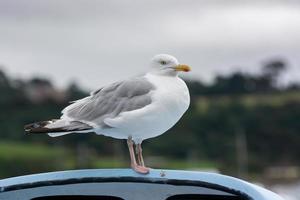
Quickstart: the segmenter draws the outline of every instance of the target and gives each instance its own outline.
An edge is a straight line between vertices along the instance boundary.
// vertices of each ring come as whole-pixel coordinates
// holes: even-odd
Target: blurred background
[[[14,0],[1,0],[0,5],[0,94],[0,178],[50,171],[89,168],[113,168],[130,166],[126,142],[92,134],[75,134],[57,138],[51,138],[46,135],[25,135],[23,129],[24,124],[36,121],[60,117],[60,111],[72,101],[86,96],[89,92],[107,84],[143,73],[147,70],[150,60],[155,54],[166,53],[173,55],[182,63],[190,64],[192,71],[184,77],[189,87],[191,95],[191,106],[180,122],[165,134],[144,142],[144,153],[147,165],[158,168],[187,169],[218,172],[245,179],[249,181],[262,184],[289,199],[300,199],[300,131],[300,2],[291,0],[255,0],[251,1],[233,0],[176,0],[154,1],[47,0],[43,1],[35,0],[20,1]]]

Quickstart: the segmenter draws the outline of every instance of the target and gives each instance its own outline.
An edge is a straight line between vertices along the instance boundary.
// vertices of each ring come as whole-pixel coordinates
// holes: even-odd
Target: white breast
[[[157,89],[152,93],[152,104],[155,108],[153,114],[155,117],[151,126],[155,126],[157,127],[154,131],[152,128],[152,133],[149,133],[149,136],[154,137],[158,135],[162,134],[176,124],[176,123],[182,116],[188,108],[190,103],[190,97],[188,89],[184,81],[178,77],[172,77],[160,76],[148,74],[146,77],[152,84],[154,84]]]
[[[136,110],[122,113],[117,117],[110,120],[110,123],[114,123],[113,129],[100,130],[99,133],[112,137],[123,139],[127,139],[130,135],[133,140],[139,143],[145,139],[155,137],[162,134],[175,125],[177,121],[181,118],[184,113],[188,108],[190,103],[190,98],[188,89],[184,81],[177,77],[171,77],[148,74],[144,77],[157,88],[151,92],[152,103],[143,108]]]
[[[187,109],[190,103],[190,97],[188,89],[184,81],[180,78],[176,76],[176,77],[159,76],[155,75],[148,74],[146,77],[151,83],[155,85],[156,89],[152,96],[153,104],[161,104],[164,108],[164,109],[167,113],[165,114],[169,114],[174,116],[179,115],[181,116]]]

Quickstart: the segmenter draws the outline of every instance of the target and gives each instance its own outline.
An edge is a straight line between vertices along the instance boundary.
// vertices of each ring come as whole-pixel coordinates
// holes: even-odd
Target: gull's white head
[[[154,56],[151,62],[151,66],[152,70],[151,73],[168,76],[177,76],[178,72],[183,71],[183,72],[187,72],[191,70],[189,66],[187,65],[179,64],[178,60],[174,57],[170,55],[166,54],[161,54]]]

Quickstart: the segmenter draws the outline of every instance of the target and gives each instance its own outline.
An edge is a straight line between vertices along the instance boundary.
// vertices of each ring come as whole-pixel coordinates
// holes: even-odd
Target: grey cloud
[[[245,1],[193,1],[189,0],[143,1],[129,1],[63,0],[48,0],[44,1],[32,0],[25,1],[5,0],[0,2],[0,62],[6,65],[11,73],[26,77],[36,73],[53,78],[61,87],[73,79],[79,80],[84,86],[94,89],[104,84],[138,74],[147,69],[148,61],[156,53],[167,53],[174,54],[180,61],[193,66],[192,76],[199,77],[209,81],[215,73],[227,73],[236,69],[257,72],[259,64],[263,60],[277,55],[281,55],[291,60],[291,74],[285,79],[300,79],[300,73],[295,66],[299,66],[300,60],[296,52],[300,52],[300,46],[297,42],[300,38],[300,4],[295,1],[253,1],[245,5]]]

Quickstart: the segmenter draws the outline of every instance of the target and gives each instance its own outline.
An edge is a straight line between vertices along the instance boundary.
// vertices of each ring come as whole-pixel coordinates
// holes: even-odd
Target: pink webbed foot
[[[142,174],[148,174],[150,170],[151,169],[144,166],[136,165],[131,165],[132,169],[136,172]]]

